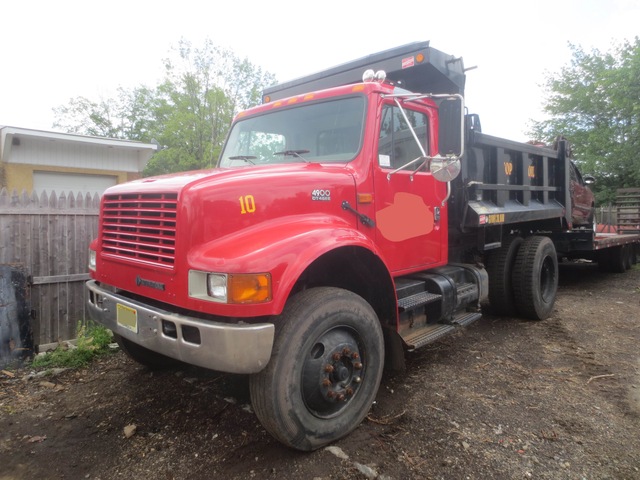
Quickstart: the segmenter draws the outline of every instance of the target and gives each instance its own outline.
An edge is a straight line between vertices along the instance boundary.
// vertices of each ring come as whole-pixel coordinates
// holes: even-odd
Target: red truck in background
[[[251,404],[266,430],[283,443],[299,450],[313,450],[348,434],[363,420],[376,396],[385,362],[402,367],[405,350],[417,349],[480,318],[483,303],[495,313],[543,320],[551,314],[558,287],[558,257],[585,257],[623,272],[637,255],[640,235],[595,236],[592,203],[587,196],[574,203],[575,179],[566,141],[560,138],[555,149],[514,142],[482,134],[478,115],[466,115],[463,99],[465,75],[462,59],[444,54],[422,41],[379,53],[265,90],[263,104],[239,114],[234,121],[216,169],[139,180],[108,189],[102,199],[98,237],[91,245],[88,304],[92,317],[112,330],[122,349],[137,361],[154,369],[180,361],[216,370],[250,374]]]

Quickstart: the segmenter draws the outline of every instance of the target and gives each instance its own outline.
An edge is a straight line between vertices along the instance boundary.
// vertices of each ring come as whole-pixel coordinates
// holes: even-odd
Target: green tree
[[[55,117],[54,128],[59,128],[69,133],[124,139],[147,141],[152,137],[149,136],[154,124],[153,111],[154,91],[142,86],[129,90],[119,87],[115,98],[103,98],[96,102],[83,97],[72,98],[68,105],[59,106],[53,109]]]
[[[150,161],[144,173],[150,175],[210,167],[216,162],[233,116],[241,110],[259,104],[263,87],[275,83],[274,76],[253,65],[246,59],[240,59],[232,51],[214,46],[210,40],[205,41],[203,46],[196,48],[183,38],[165,61],[165,79],[153,89],[143,86],[128,90],[120,87],[116,98],[102,99],[96,102],[80,97],[71,99],[69,104],[53,109],[56,120],[54,126],[71,133],[145,141],[156,140],[163,147]]]
[[[609,52],[602,52],[596,49],[588,52],[578,46],[571,45],[572,59],[569,65],[562,68],[560,72],[549,76],[545,85],[544,111],[548,114],[548,119],[532,123],[531,134],[536,138],[550,143],[557,135],[563,135],[571,141],[576,159],[583,171],[594,175],[597,180],[595,188],[597,200],[600,204],[613,202],[616,188],[640,187],[640,40],[637,36],[633,42],[626,41],[616,46]]]

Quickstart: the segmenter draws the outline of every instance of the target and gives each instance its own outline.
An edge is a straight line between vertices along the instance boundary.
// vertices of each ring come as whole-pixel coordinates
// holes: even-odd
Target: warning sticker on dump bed
[[[402,69],[413,67],[415,63],[415,59],[412,55],[411,57],[409,57],[402,59]]]
[[[480,215],[479,218],[479,224],[482,225],[487,224],[504,223],[505,219],[505,215],[503,214],[491,214],[487,215]]]

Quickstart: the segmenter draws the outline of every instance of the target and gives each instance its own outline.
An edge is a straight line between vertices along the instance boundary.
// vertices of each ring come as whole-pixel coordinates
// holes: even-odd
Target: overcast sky
[[[241,0],[228,2],[115,0],[99,2],[60,0],[3,2],[0,16],[0,125],[52,130],[53,108],[67,103],[71,97],[84,96],[92,100],[113,96],[116,87],[155,86],[163,76],[163,60],[182,37],[198,47],[208,38],[276,76],[279,81],[286,81],[379,51],[415,41],[430,40],[432,47],[464,59],[465,67],[478,66],[467,74],[466,102],[471,112],[480,114],[484,133],[525,141],[528,119],[541,119],[542,83],[547,72],[556,72],[571,59],[569,43],[607,51],[616,43],[640,35],[640,0],[539,0],[528,2],[512,0],[463,1],[459,0],[377,2],[334,0],[315,1]]]

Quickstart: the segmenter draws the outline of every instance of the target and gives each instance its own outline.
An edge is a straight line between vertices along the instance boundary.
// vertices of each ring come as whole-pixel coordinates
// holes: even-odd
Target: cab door
[[[413,160],[423,156],[410,128],[410,124],[425,152],[430,153],[430,132],[433,119],[427,109],[403,107],[406,117],[395,103],[383,104],[380,118],[377,154],[377,160],[374,164],[376,242],[382,251],[386,262],[392,272],[402,272],[445,264],[447,260],[447,238],[446,217],[442,203],[446,195],[446,184],[436,181],[425,166],[416,171],[422,160],[406,165]],[[393,172],[404,165],[403,169]]]

